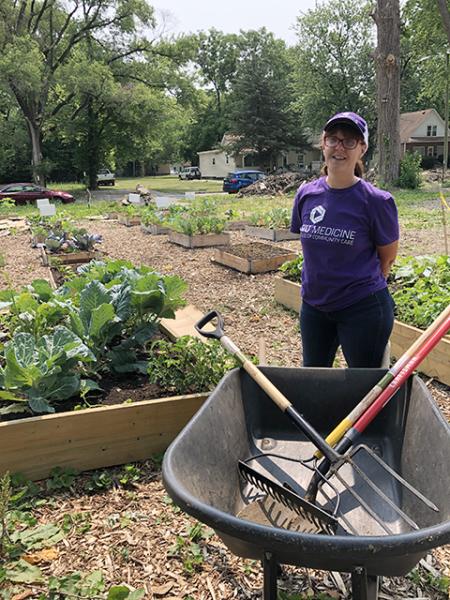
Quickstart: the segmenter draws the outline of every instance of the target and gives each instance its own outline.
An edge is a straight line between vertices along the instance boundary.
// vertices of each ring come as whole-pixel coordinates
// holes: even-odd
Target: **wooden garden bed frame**
[[[140,225],[141,223],[141,217],[138,215],[134,215],[132,216],[125,214],[118,213],[118,222],[128,227]]]
[[[225,246],[230,244],[230,234],[225,232],[221,233],[214,233],[190,235],[174,231],[170,231],[169,236],[169,242],[191,249],[194,248],[217,246]]]
[[[158,235],[169,234],[171,230],[170,227],[156,224],[151,224],[147,225],[141,224],[141,228],[144,233],[154,235]]]
[[[425,374],[438,380],[450,386],[450,340],[446,339],[442,339],[427,357],[420,365],[419,370]],[[422,333],[420,329],[405,324],[395,319],[393,331],[390,338],[391,348],[391,354],[398,359],[413,343]],[[301,305],[300,284],[279,277],[275,277],[275,300],[287,308],[294,310],[298,313]]]
[[[153,454],[163,452],[205,401],[209,394],[193,394],[108,406],[0,422],[0,474],[20,472],[30,479],[37,480],[48,477],[53,467],[73,468],[79,471],[102,468],[147,459]]]
[[[45,266],[49,266],[50,262],[50,259],[57,259],[59,263],[64,265],[77,264],[82,264],[90,262],[93,259],[99,257],[99,252],[94,250],[95,251],[81,251],[66,253],[47,253],[43,247],[40,247],[40,251],[42,263]]]
[[[299,240],[299,233],[293,233],[288,229],[275,229],[263,227],[249,226],[249,225],[245,227],[245,234],[249,236],[256,237],[274,242],[284,241],[289,240]]]
[[[284,262],[292,260],[296,258],[297,254],[288,250],[283,254],[274,254],[273,256],[264,258],[255,258],[243,257],[233,254],[233,245],[226,249],[216,248],[214,252],[213,261],[217,263],[234,269],[247,274],[252,274],[265,273],[271,271],[277,270]],[[269,243],[264,245],[270,247]]]

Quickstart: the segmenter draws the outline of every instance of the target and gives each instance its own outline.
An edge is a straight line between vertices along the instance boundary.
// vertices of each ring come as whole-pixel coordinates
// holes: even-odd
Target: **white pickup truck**
[[[102,185],[109,185],[114,186],[115,182],[115,174],[108,169],[100,169],[97,175],[97,183],[99,186]]]

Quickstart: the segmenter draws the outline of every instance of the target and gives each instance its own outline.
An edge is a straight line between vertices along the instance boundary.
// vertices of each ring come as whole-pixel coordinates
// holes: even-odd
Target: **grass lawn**
[[[146,177],[122,178],[116,178],[115,186],[101,186],[100,189],[113,190],[127,190],[134,191],[138,183],[151,190],[166,193],[183,193],[187,191],[204,192],[222,192],[222,180],[209,180],[205,179],[188,181],[179,179],[175,176],[148,176]],[[48,184],[47,188],[62,190],[72,193],[78,200],[85,196],[85,185],[81,183],[68,182],[64,183],[53,182]]]
[[[394,189],[392,192],[398,208],[400,220],[403,226],[409,229],[424,229],[442,225],[443,213],[440,202],[438,192],[427,189],[412,190]],[[208,194],[206,197],[216,200],[223,212],[232,208],[235,214],[233,218],[247,218],[251,213],[264,211],[279,207],[291,208],[294,196],[294,192],[284,196],[250,196],[241,198],[231,194]],[[108,200],[100,201],[93,201],[90,208],[86,202],[86,196],[82,186],[74,188],[77,184],[66,184],[62,186],[55,185],[61,189],[76,191],[77,201],[68,205],[57,204],[57,214],[61,217],[69,217],[76,219],[99,215],[117,210],[117,202]],[[124,181],[132,189],[138,181],[156,183],[147,187],[164,192],[170,192],[199,191],[197,185],[220,188],[221,181],[181,181],[174,177],[154,177],[154,178],[119,180],[120,187]],[[2,207],[0,202],[0,218],[14,213],[24,217],[28,215],[38,215],[38,209],[34,206]],[[450,211],[445,210],[448,226],[450,228]],[[444,194],[450,206],[450,193],[444,189]],[[163,183],[167,186],[164,190]]]

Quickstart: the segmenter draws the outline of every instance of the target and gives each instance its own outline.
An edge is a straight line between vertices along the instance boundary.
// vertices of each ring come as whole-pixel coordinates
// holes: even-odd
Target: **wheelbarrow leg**
[[[271,552],[265,551],[264,554],[262,564],[263,562],[264,585],[263,592],[263,600],[277,600],[277,585],[278,565],[276,560],[274,556]]]
[[[362,567],[356,567],[351,575],[352,579],[352,596],[353,600],[377,600],[378,596],[379,578],[376,576],[368,575],[366,569]]]

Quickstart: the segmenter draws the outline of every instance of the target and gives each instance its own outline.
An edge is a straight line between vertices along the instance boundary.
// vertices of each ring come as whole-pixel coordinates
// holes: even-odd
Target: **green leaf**
[[[99,336],[104,326],[113,321],[115,317],[115,313],[114,308],[111,304],[103,304],[92,310],[90,319],[89,324],[88,332],[90,337],[94,338]]]
[[[6,364],[4,372],[4,384],[6,388],[12,388],[32,385],[32,378],[28,370],[20,365],[17,360],[14,345],[16,336],[14,336],[13,340],[9,342],[5,346],[5,354]]]
[[[21,559],[13,564],[8,565],[5,571],[5,579],[17,583],[42,583],[44,580],[41,570],[37,567],[28,563],[25,560]]]
[[[106,289],[104,285],[97,281],[92,281],[86,286],[80,294],[80,317],[84,323],[88,323],[90,319],[90,315],[93,310],[103,304],[109,304],[112,300],[110,293]]]
[[[29,399],[28,403],[30,407],[33,412],[38,414],[45,413],[54,413],[56,409],[52,408],[45,398],[38,396],[36,396]]]
[[[54,292],[50,284],[47,280],[41,279],[37,279],[32,282],[31,286],[36,293],[38,294],[39,298],[42,302],[46,302],[52,297]]]
[[[28,412],[28,407],[21,404],[10,404],[10,405],[0,408],[0,415],[5,415],[9,414],[22,413]]]
[[[80,387],[80,376],[77,374],[64,377],[60,377],[57,381],[56,387],[52,387],[51,391],[47,395],[48,400],[64,400],[69,398],[79,393]]]
[[[10,536],[12,541],[20,543],[28,550],[35,550],[53,546],[64,538],[64,533],[59,527],[53,524],[44,524],[32,528],[28,528],[23,531],[16,531]]]
[[[141,600],[145,595],[145,590],[141,588],[136,590],[132,591],[127,587],[123,585],[113,586],[108,590],[107,600]]]
[[[31,334],[27,333],[19,333],[15,334],[13,340],[14,350],[17,362],[20,366],[25,368],[30,365],[33,361],[34,357],[35,346],[35,342],[34,338]]]

